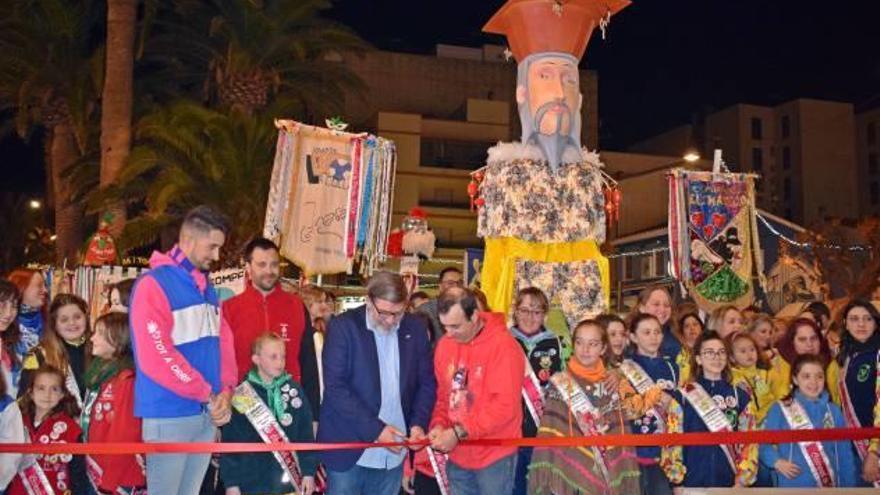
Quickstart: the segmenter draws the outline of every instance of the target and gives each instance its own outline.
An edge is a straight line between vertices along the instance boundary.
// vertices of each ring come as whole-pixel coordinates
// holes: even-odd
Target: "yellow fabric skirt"
[[[608,307],[610,299],[610,271],[608,259],[602,255],[596,242],[592,240],[554,243],[531,242],[509,237],[485,238],[485,248],[481,276],[482,289],[486,296],[489,305],[493,311],[507,314],[515,296],[516,268],[516,260],[523,260],[556,263],[593,260],[598,264],[601,276],[601,288]]]

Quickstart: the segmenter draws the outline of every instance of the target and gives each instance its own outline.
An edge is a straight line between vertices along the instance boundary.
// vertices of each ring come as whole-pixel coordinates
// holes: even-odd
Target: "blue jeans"
[[[397,495],[401,488],[403,472],[403,464],[391,469],[380,469],[368,468],[356,465],[346,471],[340,472],[327,469],[327,494],[352,495]]]
[[[146,478],[150,493],[174,495],[191,495],[198,494],[210,461],[210,454],[147,454],[146,459]],[[199,415],[173,418],[143,418],[142,437],[145,443],[172,442],[188,443],[193,442],[214,442],[217,430],[211,420],[210,416],[206,410]]]
[[[450,487],[450,492],[455,495],[511,495],[513,490],[517,453],[499,460],[492,464],[481,469],[472,470],[459,467],[451,461],[447,463],[447,475]]]

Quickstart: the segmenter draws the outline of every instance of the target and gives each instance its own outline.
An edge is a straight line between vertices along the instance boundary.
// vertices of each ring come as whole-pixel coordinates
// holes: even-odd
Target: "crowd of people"
[[[243,293],[220,303],[207,275],[226,239],[227,221],[209,207],[196,207],[184,219],[177,244],[167,253],[153,253],[148,273],[113,287],[113,306],[92,322],[88,302],[68,293],[49,299],[42,273],[20,268],[0,281],[0,442],[47,444],[83,442],[270,442],[389,443],[384,446],[313,451],[220,454],[48,455],[0,454],[0,494],[276,494],[298,493],[367,494],[670,494],[687,487],[860,487],[880,483],[879,440],[689,446],[536,446],[467,444],[467,440],[582,437],[622,433],[635,434],[787,430],[880,426],[880,314],[869,301],[852,300],[834,317],[823,302],[809,303],[795,319],[778,319],[755,308],[720,307],[707,315],[693,303],[676,304],[664,286],[647,287],[628,315],[605,314],[577,323],[567,339],[547,328],[550,300],[536,287],[519,290],[510,315],[492,312],[479,290],[465,288],[461,271],[453,266],[441,271],[438,296],[409,291],[400,275],[378,271],[367,281],[365,305],[337,314],[334,293],[311,285],[291,291],[281,285],[279,249],[271,241],[257,237],[243,251],[248,283]]]

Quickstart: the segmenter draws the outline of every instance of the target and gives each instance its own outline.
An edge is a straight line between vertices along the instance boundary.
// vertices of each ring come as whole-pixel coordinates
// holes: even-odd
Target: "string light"
[[[854,251],[866,251],[871,250],[871,246],[864,246],[858,245],[846,246],[835,244],[830,244],[816,245],[804,242],[799,242],[788,237],[774,227],[766,218],[759,214],[756,214],[757,218],[761,220],[764,225],[771,231],[771,233],[780,238],[789,244],[803,249],[807,249],[817,247],[832,249]]]

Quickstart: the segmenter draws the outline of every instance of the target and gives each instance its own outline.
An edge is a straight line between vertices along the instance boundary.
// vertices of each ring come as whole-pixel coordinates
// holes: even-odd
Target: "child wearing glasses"
[[[643,416],[646,410],[657,405],[661,394],[658,388],[642,397],[617,370],[605,367],[609,343],[607,334],[602,326],[594,320],[584,320],[576,326],[572,335],[574,351],[565,368],[551,377],[538,437],[595,436],[626,433],[626,422]],[[639,471],[635,450],[631,447],[535,447],[528,475],[528,493],[631,495],[639,492]]]
[[[522,437],[529,438],[536,436],[543,408],[543,395],[549,385],[550,377],[563,369],[563,345],[559,336],[547,329],[545,325],[549,304],[547,296],[539,288],[530,287],[518,290],[513,309],[513,325],[509,330],[523,351],[527,365],[523,393],[522,406],[523,410]],[[517,465],[514,484],[514,495],[526,495],[526,475],[533,448],[521,447],[518,452]]]
[[[840,351],[836,359],[828,368],[828,387],[834,402],[840,405],[843,410],[847,425],[851,427],[877,427],[880,423],[880,334],[877,327],[880,322],[880,315],[871,303],[855,299],[844,308],[841,325],[842,329]],[[855,441],[860,461],[861,486],[880,486],[880,440],[876,439]]]
[[[679,429],[684,432],[716,432],[749,431],[755,429],[755,419],[754,406],[747,391],[733,385],[729,360],[731,352],[727,344],[717,332],[709,331],[697,340],[691,360],[692,376],[675,394],[682,407],[683,418],[670,418],[670,430]],[[753,483],[757,470],[757,444],[723,445],[674,447],[680,450],[684,466],[683,487],[746,487]]]

